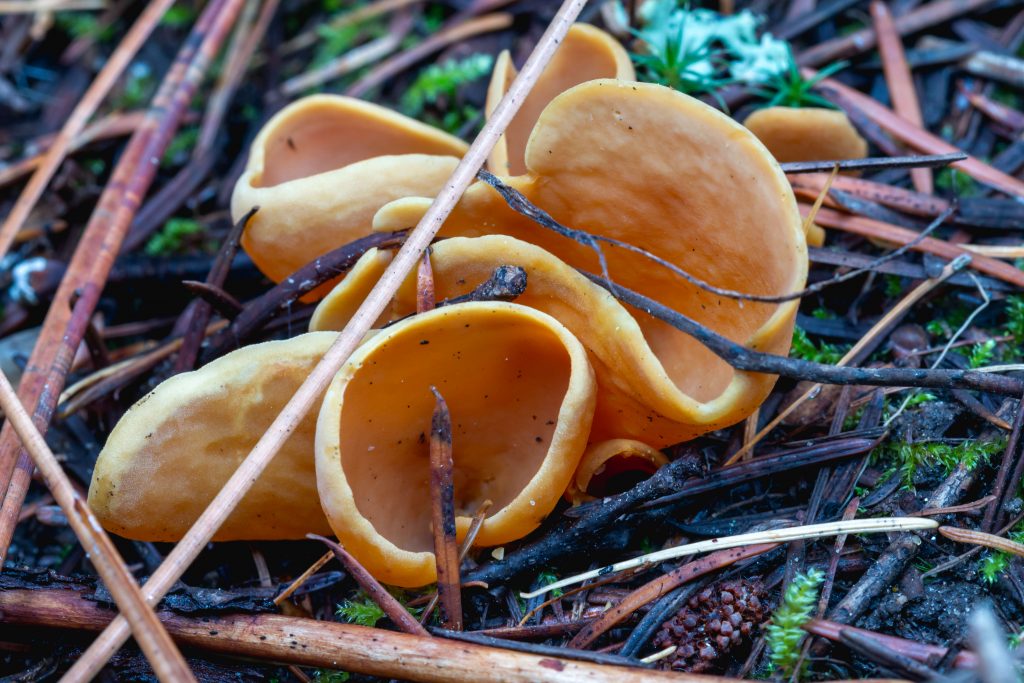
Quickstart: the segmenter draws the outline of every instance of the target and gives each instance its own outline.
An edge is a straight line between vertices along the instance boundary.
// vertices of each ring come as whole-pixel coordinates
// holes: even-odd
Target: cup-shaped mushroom
[[[280,111],[262,129],[253,142],[245,170],[235,185],[231,204],[233,219],[238,220],[254,207],[260,207],[243,234],[242,244],[259,269],[278,283],[314,258],[367,233],[374,213],[389,201],[411,195],[431,197],[438,192],[468,147],[458,138],[382,107],[353,98],[330,95],[315,95],[299,100]],[[321,297],[328,288],[319,289]]]
[[[128,538],[150,541],[178,541],[214,498],[334,340],[336,333],[307,333],[286,341],[274,341],[243,347],[199,369],[169,378],[131,407],[114,428],[97,459],[87,501],[105,529]],[[330,528],[318,503],[313,452],[316,416],[314,412],[303,419],[280,451],[213,537],[217,540],[267,540],[302,539],[308,533],[329,533]]]
[[[803,288],[808,268],[805,238],[793,191],[775,159],[750,131],[703,103],[662,86],[599,79],[579,85],[557,96],[540,115],[525,152],[529,173],[503,180],[563,225],[634,245],[721,290],[772,297],[791,294]],[[774,383],[774,376],[737,372],[693,338],[638,309],[627,307],[673,391],[646,405],[664,417],[671,414],[671,404],[684,405],[691,436],[730,425],[746,417],[767,395]],[[742,300],[688,281],[644,254],[602,243],[611,278],[617,284],[654,299],[738,343],[766,352],[786,354],[790,344],[798,300],[776,303]],[[592,247],[544,227],[509,208],[495,189],[481,182],[469,188],[441,230],[443,236],[476,236],[499,233],[538,245],[572,267],[599,274],[602,267]],[[390,230],[413,224],[430,203],[426,199],[406,198],[383,207],[374,218],[375,229]],[[660,447],[670,432],[655,432],[632,437]]]
[[[659,451],[639,441],[628,439],[612,439],[592,444],[588,447],[566,492],[567,497],[575,504],[623,491],[654,473],[662,466],[669,462],[667,457]]]
[[[435,293],[439,300],[462,297],[487,280],[498,266],[516,266],[526,271],[527,288],[514,302],[545,312],[559,320],[587,349],[599,388],[590,441],[624,438],[640,440],[659,448],[698,436],[722,425],[737,422],[752,411],[772,387],[773,377],[757,373],[737,372],[725,365],[730,381],[718,399],[699,402],[672,378],[658,350],[650,345],[638,320],[614,297],[543,248],[502,234],[473,238],[448,238],[433,245],[430,255]],[[392,259],[392,252],[373,250],[363,256],[347,277],[318,304],[310,323],[311,331],[341,330]],[[386,315],[392,321],[416,312],[416,275],[411,273],[399,288]]]
[[[619,41],[601,29],[585,23],[578,23],[572,25],[554,55],[490,154],[487,164],[492,173],[503,175],[518,175],[526,172],[525,151],[529,137],[541,113],[551,100],[564,91],[583,82],[603,78],[613,78],[628,81],[635,81],[635,72],[628,54]],[[487,94],[485,113],[490,116],[518,73],[514,65],[509,51],[505,50],[496,58]]]
[[[744,122],[745,126],[759,138],[779,162],[788,162],[857,159],[866,157],[868,150],[867,142],[861,137],[844,112],[825,108],[792,108],[779,106],[761,109],[750,114]]]
[[[330,384],[319,414],[316,439],[317,482],[324,511],[339,540],[375,577],[387,583],[408,587],[424,585],[437,579],[432,549],[429,439],[434,401],[432,385],[443,395],[451,414],[454,469],[454,498],[459,538],[465,536],[471,517],[487,499],[493,503],[475,542],[486,547],[525,537],[552,510],[566,488],[584,450],[593,414],[595,384],[584,348],[557,320],[543,313],[517,304],[474,302],[437,308],[384,329],[357,349]]]

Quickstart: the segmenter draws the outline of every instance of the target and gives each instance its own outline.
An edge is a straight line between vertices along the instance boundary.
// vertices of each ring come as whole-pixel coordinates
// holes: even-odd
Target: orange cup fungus
[[[774,385],[773,376],[736,371],[695,340],[644,312],[624,305],[576,270],[602,273],[594,250],[514,212],[491,186],[480,182],[469,188],[445,224],[430,257],[438,299],[465,295],[503,265],[519,266],[527,272],[527,289],[514,303],[478,302],[449,305],[415,316],[415,277],[405,282],[371,334],[334,377],[317,416],[308,417],[217,535],[218,539],[288,539],[331,528],[348,550],[380,580],[402,586],[420,586],[436,579],[431,543],[428,440],[435,385],[451,407],[458,535],[486,499],[493,503],[476,542],[486,546],[514,541],[533,530],[566,492],[580,500],[599,472],[637,461],[646,473],[665,461],[655,449],[739,422],[759,406]],[[749,130],[701,102],[661,86],[629,82],[633,72],[622,46],[596,28],[575,26],[488,162],[507,184],[566,226],[643,249],[718,288],[759,295],[784,295],[802,288],[807,272],[806,239],[792,190],[772,154]],[[350,317],[391,260],[390,252],[370,250],[316,310],[309,335],[240,349],[198,371],[171,378],[133,407],[113,432],[97,464],[89,499],[104,525],[121,535],[148,540],[176,540],[200,514],[336,335]],[[466,149],[464,142],[379,107],[345,97],[315,96],[284,108],[259,134],[231,202],[236,219],[258,205],[242,243],[262,271],[278,282],[318,256],[370,232],[409,228],[417,222]],[[798,301],[774,304],[743,301],[694,285],[644,255],[603,242],[609,277],[618,285],[641,293],[750,348],[784,355],[788,349]],[[515,72],[506,53],[499,58],[488,94],[489,112]]]
[[[501,175],[518,175],[526,172],[524,155],[530,135],[541,113],[551,100],[569,88],[587,81],[603,78],[613,78],[626,81],[635,81],[635,73],[628,53],[617,40],[604,31],[588,24],[577,23],[572,26],[551,60],[488,157],[487,167],[494,173]],[[501,53],[495,62],[485,104],[485,113],[490,116],[518,73],[512,62],[510,53],[506,50]]]
[[[333,333],[309,333],[284,341],[274,341],[243,347],[195,371],[173,376],[141,399],[117,423],[97,459],[87,502],[105,528],[127,538],[150,541],[178,541],[213,499],[337,336]],[[330,533],[317,497],[312,451],[317,417],[312,413],[303,420],[281,450],[214,536],[215,540],[302,539],[308,533]]]
[[[575,505],[608,494],[604,485],[615,479],[619,479],[617,484],[621,485],[624,477],[629,484],[632,478],[638,475],[644,479],[669,462],[667,457],[659,451],[641,442],[628,439],[613,439],[591,444],[586,450],[567,491],[566,495]]]
[[[758,110],[749,115],[743,124],[760,139],[780,163],[790,162],[857,159],[866,157],[868,150],[867,142],[861,137],[844,112],[825,108],[794,108],[777,106]]]
[[[476,538],[479,545],[496,545],[526,536],[551,511],[567,487],[587,443],[593,412],[596,385],[582,345],[560,322],[542,312],[512,303],[474,302],[443,307],[410,318],[385,329],[360,346],[331,383],[320,410],[316,439],[317,480],[323,508],[338,539],[376,578],[396,586],[420,586],[436,580],[431,527],[428,440],[434,403],[430,387],[437,386],[451,412],[454,468],[454,494],[459,538],[465,535],[473,515],[487,499],[494,503]]]
[[[516,303],[543,311],[561,321],[587,349],[600,388],[590,441],[620,438],[636,439],[657,447],[664,447],[742,420],[757,407],[773,386],[774,376],[737,371],[726,364],[710,365],[701,358],[681,359],[678,364],[691,370],[672,375],[666,361],[665,348],[651,345],[637,311],[628,309],[608,293],[549,252],[534,245],[502,234],[473,238],[450,238],[434,244],[430,257],[436,294],[440,300],[464,295],[486,280],[499,265],[523,267],[527,275],[527,287]],[[373,250],[364,255],[352,272],[319,304],[312,318],[310,330],[341,330],[391,260],[391,252]],[[416,312],[416,278],[411,274],[400,288],[388,312],[392,321]],[[781,335],[791,335],[792,311],[759,334],[752,342],[767,346],[789,344]],[[714,382],[722,387],[717,395],[701,397],[702,382]],[[748,304],[739,313],[755,312]],[[660,326],[655,328],[656,333],[666,333]],[[707,324],[707,317],[696,317]]]
[[[409,196],[435,196],[468,148],[462,140],[395,112],[354,98],[330,95],[316,95],[297,100],[270,119],[253,141],[245,170],[236,183],[231,202],[232,214],[237,221],[254,207],[260,207],[243,232],[242,245],[262,272],[277,283],[315,258],[366,232],[375,211],[391,200]],[[329,290],[329,286],[318,289],[319,297]]]

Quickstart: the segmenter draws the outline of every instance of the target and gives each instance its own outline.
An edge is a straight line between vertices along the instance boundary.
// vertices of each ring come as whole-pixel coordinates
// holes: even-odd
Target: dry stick
[[[183,340],[171,371],[175,374],[194,369],[205,334],[206,329],[213,312],[212,304],[204,300],[198,300],[190,304],[183,315],[186,319],[184,326]],[[224,285],[241,240],[242,234],[249,220],[258,211],[258,207],[254,207],[236,222],[228,233],[209,271],[205,283],[219,288]]]
[[[290,597],[314,574],[329,562],[334,556],[333,551],[328,551],[317,560],[298,577],[279,595],[273,599],[275,605],[279,606]]]
[[[112,114],[88,126],[77,135],[68,146],[66,154],[71,154],[94,142],[128,135],[134,132],[145,118],[145,111],[132,111]],[[46,157],[47,151],[52,148],[54,138],[44,138],[41,145],[38,141],[33,144],[40,144],[43,150],[34,155],[22,158],[0,168],[0,188],[15,181],[37,169]]]
[[[450,413],[445,400],[437,389],[432,386],[431,391],[434,395],[436,403],[432,418],[429,448],[430,482],[433,538],[437,577],[437,592],[439,601],[441,624],[445,629],[461,631],[463,627],[459,552],[456,536],[456,522],[453,496],[454,492],[452,428]]]
[[[909,517],[889,517],[856,519],[789,527],[716,538],[663,549],[565,578],[530,592],[519,593],[521,597],[529,599],[551,591],[617,572],[632,570],[642,570],[664,561],[697,554],[711,550],[753,546],[763,544],[778,544],[791,541],[829,537],[849,533],[889,533],[898,531],[934,529],[940,525],[932,519]]]
[[[961,14],[992,4],[994,0],[939,0],[935,2],[925,3],[916,9],[895,19],[895,27],[900,35],[911,34],[947,21]],[[821,43],[801,53],[796,61],[801,65],[818,66],[824,63],[857,55],[872,49],[878,44],[874,29],[869,27],[835,39]]]
[[[880,170],[903,168],[920,168],[943,167],[955,162],[964,160],[969,155],[959,151],[953,153],[929,155],[918,155],[891,157],[871,157],[860,159],[818,161],[788,162],[779,164],[783,171],[788,174],[805,174],[832,171],[834,167],[839,166],[840,170],[855,170],[859,171]]]
[[[482,503],[473,517],[469,528],[459,548],[458,560],[460,564],[468,554],[473,545],[481,527],[486,518],[486,513],[493,504],[493,500],[487,499]],[[420,624],[425,624],[432,614],[438,603],[438,593],[435,591],[428,601],[422,612],[420,619]]]
[[[948,526],[941,526],[938,530],[940,534],[956,542],[973,544],[990,548],[1018,556],[1024,556],[1024,545],[997,535],[966,529]]]
[[[813,635],[833,641],[839,641],[843,632],[859,633],[865,637],[870,638],[890,647],[898,652],[921,662],[928,663],[943,659],[947,655],[949,648],[917,642],[853,627],[838,623],[821,619],[812,619],[801,627]],[[971,651],[961,651],[953,660],[952,665],[957,668],[975,668],[977,664],[977,656]]]
[[[843,109],[856,109],[861,111],[886,131],[907,145],[921,152],[932,154],[956,153],[962,151],[944,140],[896,115],[893,111],[864,94],[831,78],[824,78],[818,87],[824,95]],[[972,156],[956,162],[951,165],[966,173],[975,179],[1010,195],[1020,197],[1024,196],[1024,182],[1000,171]],[[815,72],[805,69],[801,72],[808,76],[813,76]]]
[[[143,124],[131,138],[93,212],[48,311],[39,337],[19,386],[19,396],[25,404],[33,406],[33,421],[42,432],[48,425],[74,356],[97,304],[123,238],[142,197],[155,177],[158,160],[171,140],[215,54],[226,35],[244,0],[211,0],[182,47],[153,100]],[[0,484],[6,492],[0,512],[0,567],[7,554],[20,509],[30,484],[33,465],[29,456],[20,449],[12,431],[6,424],[0,434]],[[73,311],[70,302],[77,296]]]
[[[608,609],[594,621],[585,625],[569,643],[569,647],[582,649],[589,645],[606,631],[631,615],[638,609],[687,582],[743,559],[759,555],[779,546],[775,543],[764,543],[745,547],[720,550],[698,560],[685,564],[666,574],[645,584],[628,595],[618,604]]]
[[[440,50],[449,45],[476,35],[502,30],[512,25],[512,15],[505,13],[493,13],[468,20],[441,31],[428,38],[407,51],[401,53],[382,63],[349,87],[344,94],[353,97],[361,97],[373,88],[431,54]]]
[[[956,269],[952,263],[945,267],[938,277],[926,280],[913,289],[894,307],[879,320],[836,364],[841,367],[853,362],[861,356],[864,349],[874,345],[884,335],[919,301],[936,287],[955,273]],[[791,404],[781,411],[756,435],[752,441],[742,447],[725,462],[723,466],[733,464],[742,458],[745,452],[765,437],[784,419],[805,402],[817,394],[822,385],[818,383],[812,386]]]
[[[383,58],[398,49],[412,27],[413,23],[410,16],[408,21],[400,21],[398,26],[378,38],[357,47],[332,60],[320,67],[293,77],[285,81],[281,87],[282,94],[289,97],[320,86],[329,81],[337,79]]]
[[[906,59],[901,38],[896,29],[893,17],[887,5],[880,0],[872,0],[870,10],[890,99],[896,113],[909,122],[923,129],[924,124],[913,78]],[[916,191],[931,195],[934,189],[931,171],[926,168],[913,168],[910,172],[912,182]]]
[[[307,538],[319,541],[327,545],[347,572],[356,582],[383,611],[392,622],[403,631],[414,635],[429,636],[425,628],[350,554],[338,543],[324,537],[314,534],[307,534]]]
[[[156,602],[184,572],[246,493],[321,395],[330,381],[381,314],[467,188],[558,47],[586,0],[564,0],[563,4],[508,91],[438,195],[345,328],[229,480],[143,588],[148,601]],[[128,637],[127,622],[117,618],[71,669],[81,681],[90,680]]]
[[[219,615],[196,618],[164,612],[160,615],[172,636],[184,645],[223,655],[330,669],[342,669],[379,678],[441,683],[619,683],[623,681],[679,683],[728,683],[728,679],[599,664],[545,654],[524,653],[497,647],[401,633],[334,622],[269,614]],[[77,591],[52,589],[16,589],[0,591],[0,605],[5,623],[100,631],[111,619],[111,612],[81,596]]]
[[[67,119],[8,214],[0,230],[0,257],[6,254],[46,187],[70,149],[113,86],[157,25],[165,12],[174,4],[174,0],[151,0],[106,62]]]
[[[421,313],[433,310],[436,306],[436,301],[435,286],[430,258],[430,250],[428,247],[424,252],[417,268],[416,312]]]
[[[57,502],[100,576],[127,620],[131,623],[133,634],[161,681],[195,681],[184,659],[144,598],[139,588],[120,555],[86,503],[82,500],[22,405],[5,375],[0,372],[0,406],[38,468],[47,487]]]
[[[381,15],[421,1],[422,0],[377,0],[364,6],[350,10],[317,27],[333,31],[351,25],[369,20]],[[316,31],[307,31],[284,43],[279,49],[281,55],[288,55],[304,48],[314,46],[320,39],[320,33]]]
[[[823,207],[817,213],[815,221],[822,226],[903,245],[914,243],[912,249],[952,260],[967,254],[972,254],[970,265],[972,269],[999,279],[1018,287],[1024,287],[1024,273],[1011,265],[980,254],[973,254],[966,249],[943,240],[929,237],[920,240],[920,233],[884,222],[869,218],[851,215]],[[801,204],[801,211],[808,210]]]

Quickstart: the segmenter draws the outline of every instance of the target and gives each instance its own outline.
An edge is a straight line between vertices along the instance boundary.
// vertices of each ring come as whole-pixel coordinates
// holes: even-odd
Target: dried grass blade
[[[748,533],[697,542],[658,551],[562,579],[534,591],[520,593],[521,597],[528,599],[542,595],[547,592],[611,573],[650,566],[656,563],[709,551],[769,543],[779,543],[797,540],[827,537],[850,533],[884,533],[899,531],[934,529],[940,525],[932,519],[907,517],[903,518],[890,517],[842,521],[792,527],[781,529]]]

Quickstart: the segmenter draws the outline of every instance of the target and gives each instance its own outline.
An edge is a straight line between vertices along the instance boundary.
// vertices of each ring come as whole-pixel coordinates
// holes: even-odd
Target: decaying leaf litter
[[[1012,2],[691,3],[588,3],[545,73],[525,75],[529,94],[430,252],[410,274],[356,357],[387,368],[376,375],[347,364],[291,461],[282,452],[221,536],[200,554],[162,605],[161,617],[200,681],[240,675],[288,679],[533,680],[604,677],[704,674],[799,679],[1007,680],[1021,630],[1020,528],[1020,346],[1024,333],[1019,240],[1024,12]],[[8,425],[0,444],[0,470],[9,481],[1,513],[5,671],[35,681],[104,665],[86,646],[127,595],[120,579],[109,593],[94,577],[101,561],[74,537],[86,493],[112,539],[139,582],[155,570],[231,473],[217,452],[242,459],[305,375],[300,369],[283,382],[274,361],[244,360],[258,342],[304,345],[304,331],[342,329],[485,123],[495,128],[500,99],[556,11],[545,3],[489,2],[247,3],[218,0],[205,5],[159,3],[2,10],[3,182],[5,277],[2,366],[63,465],[74,504],[32,479],[33,464]],[[158,407],[140,439],[163,439],[130,478],[137,530],[105,510],[92,477],[99,452],[134,419],[133,404],[158,385],[183,405],[173,438],[208,449],[176,456]],[[278,157],[312,158],[263,186],[262,200],[239,201],[262,135],[315,92],[354,96],[369,104],[319,97],[380,124],[375,131],[350,118],[279,137]],[[707,406],[726,385],[741,389],[719,422],[668,407],[666,387]],[[575,584],[571,577],[665,549],[719,538],[720,549],[687,560],[662,554]],[[396,579],[366,554],[400,540],[425,573]],[[129,645],[102,674],[127,681],[153,676],[144,656]],[[391,437],[405,441],[402,459],[354,477],[353,464]],[[232,386],[211,414],[189,389],[218,369]],[[324,474],[310,470],[338,442],[342,487],[324,499]],[[340,566],[318,541],[276,540],[333,530],[350,552]],[[503,345],[524,355],[518,372],[487,371],[487,355]],[[750,135],[687,97],[699,98],[752,130],[783,164],[784,177]],[[786,251],[787,235],[810,256],[807,282]],[[642,392],[647,367],[668,369],[665,388]],[[423,383],[404,414],[402,393],[370,385]],[[756,186],[776,176],[782,203],[756,198]],[[744,163],[755,165],[753,181],[723,182]],[[456,654],[436,646],[447,637],[475,643]],[[698,129],[710,144],[672,153]],[[700,311],[713,298],[730,313],[709,317]],[[772,341],[745,348],[759,323]],[[377,662],[374,641],[402,654]],[[726,130],[746,147],[722,154]],[[288,199],[285,185],[320,178]],[[680,215],[704,218],[706,238]],[[344,274],[328,303],[313,304]],[[703,250],[688,261],[679,244]],[[441,358],[467,353],[465,367]]]

